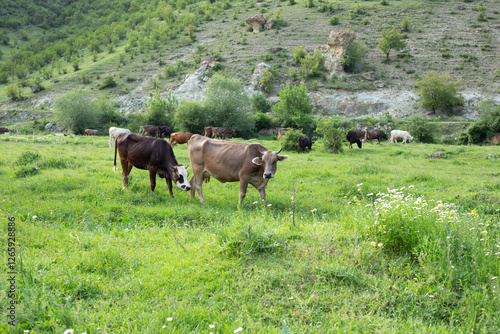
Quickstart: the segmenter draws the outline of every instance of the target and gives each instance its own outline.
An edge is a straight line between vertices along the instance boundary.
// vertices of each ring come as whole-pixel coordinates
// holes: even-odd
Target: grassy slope
[[[162,181],[151,194],[147,172],[133,169],[129,191],[122,191],[120,176],[112,173],[113,153],[106,138],[14,136],[1,138],[0,182],[3,186],[1,205],[3,227],[10,215],[16,218],[18,267],[18,325],[37,333],[61,332],[67,328],[89,332],[99,331],[114,333],[158,332],[162,329],[177,333],[230,333],[240,326],[250,333],[283,333],[286,323],[295,333],[382,332],[433,332],[490,332],[496,328],[499,308],[495,276],[499,276],[498,258],[484,257],[486,251],[498,251],[498,216],[499,200],[498,147],[466,147],[414,144],[370,144],[336,155],[321,153],[318,144],[310,154],[287,153],[291,158],[279,164],[276,178],[269,183],[266,203],[259,203],[256,189],[250,189],[242,207],[237,209],[238,186],[234,183],[221,184],[214,180],[204,185],[206,206],[189,199],[189,194],[176,188],[171,200]],[[458,204],[462,222],[445,224],[466,248],[471,239],[477,245],[472,260],[478,273],[487,270],[486,279],[466,284],[468,272],[456,289],[442,274],[450,269],[427,260],[433,253],[420,254],[418,260],[371,245],[373,239],[370,230],[377,218],[371,205],[376,193],[402,187],[425,198],[433,207],[437,200]],[[16,164],[23,152],[39,153],[40,174],[17,179],[14,173],[22,168]],[[186,145],[178,145],[174,149],[179,162],[188,163]],[[6,277],[0,280],[0,301],[6,306]],[[444,151],[449,159],[434,160],[426,158],[437,151]],[[278,149],[277,141],[264,141],[266,148]],[[455,262],[457,279],[466,266]],[[432,220],[429,225],[438,231],[444,223]],[[295,210],[291,199],[296,190]],[[486,228],[490,234],[480,234]]]
[[[498,0],[484,2],[488,22],[477,22],[476,2],[463,4],[466,10],[457,10],[457,3],[406,0],[389,2],[389,6],[381,6],[378,2],[366,1],[356,4],[346,1],[335,3],[335,13],[340,19],[340,26],[328,25],[329,14],[318,12],[317,7],[306,9],[301,3],[290,7],[287,2],[266,2],[260,7],[247,3],[235,5],[213,21],[202,24],[196,31],[197,41],[191,45],[186,35],[131,59],[127,53],[126,63],[118,68],[116,58],[121,49],[111,55],[104,52],[98,56],[106,58],[96,63],[91,62],[89,51],[83,52],[84,59],[80,68],[90,76],[91,84],[83,85],[76,80],[81,73],[74,73],[69,63],[64,64],[69,74],[54,74],[61,82],[55,85],[47,82],[45,91],[36,95],[42,99],[50,99],[70,89],[81,88],[93,90],[97,96],[103,93],[97,89],[100,79],[107,75],[113,75],[119,84],[115,89],[105,91],[108,96],[127,94],[144,97],[152,87],[150,80],[159,69],[155,59],[162,58],[169,65],[181,60],[191,63],[196,55],[204,56],[218,54],[223,58],[227,70],[245,82],[250,81],[250,70],[253,65],[263,60],[275,66],[279,78],[275,85],[277,90],[281,84],[292,82],[288,70],[293,65],[292,49],[298,45],[310,51],[326,43],[330,31],[334,29],[350,29],[356,32],[359,40],[364,40],[369,50],[364,63],[364,69],[374,70],[377,78],[385,83],[386,87],[398,89],[412,89],[416,78],[421,77],[427,70],[435,70],[450,74],[455,80],[460,80],[462,89],[478,89],[486,94],[494,94],[498,91],[500,82],[495,74],[499,70],[498,62],[494,56],[500,32],[495,27],[500,21]],[[403,18],[409,18],[411,22],[408,43],[408,47],[412,56],[408,59],[400,59],[392,52],[392,62],[384,63],[382,54],[376,46],[381,30],[400,25]],[[252,33],[246,31],[247,26],[239,26],[245,19],[260,12],[269,17],[273,17],[278,9],[284,9],[284,19],[289,26],[276,30]],[[173,78],[158,80],[161,90],[171,89],[182,81],[183,75]],[[266,56],[272,47],[284,47],[286,58]],[[33,109],[33,103],[3,105],[7,109]],[[361,81],[356,74],[347,79],[346,87],[358,87]],[[0,100],[5,100],[4,84],[0,88]],[[319,86],[329,86],[330,82],[319,80]],[[24,96],[33,96],[29,89],[23,90]],[[469,55],[475,57],[469,63],[466,59]],[[131,75],[138,81],[126,81]],[[369,23],[365,26],[362,19],[367,19]],[[35,109],[39,109],[41,104],[35,103]],[[361,14],[356,14],[358,4]]]

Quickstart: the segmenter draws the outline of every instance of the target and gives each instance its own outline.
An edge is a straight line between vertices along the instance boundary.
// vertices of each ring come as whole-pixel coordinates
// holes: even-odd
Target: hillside
[[[284,84],[296,84],[305,78],[293,78],[290,69],[296,66],[293,57],[293,48],[302,47],[310,56],[316,48],[325,45],[331,30],[346,29],[356,32],[356,41],[365,42],[367,53],[353,71],[335,79],[326,71],[316,77],[304,79],[319,112],[347,117],[377,116],[387,112],[399,117],[428,112],[418,106],[418,95],[414,92],[415,81],[431,70],[450,75],[452,79],[460,82],[460,91],[465,98],[465,106],[454,111],[453,117],[469,119],[477,117],[476,105],[483,99],[492,98],[500,103],[500,62],[497,57],[500,34],[500,1],[446,2],[403,0],[386,2],[366,1],[356,3],[341,1],[333,3],[313,1],[314,6],[306,8],[312,1],[296,3],[275,1],[253,2],[216,2],[212,5],[204,2],[171,6],[169,2],[115,1],[116,14],[110,13],[96,5],[98,1],[67,2],[66,19],[60,20],[57,28],[26,20],[21,28],[3,28],[10,41],[0,47],[3,54],[1,66],[9,63],[9,57],[25,45],[49,36],[56,43],[73,38],[78,41],[79,33],[86,34],[81,43],[74,43],[78,62],[78,71],[73,70],[71,57],[55,57],[52,63],[27,73],[23,80],[13,79],[14,74],[10,75],[8,81],[0,86],[0,109],[5,117],[1,120],[8,125],[9,113],[14,110],[43,113],[50,110],[55,98],[73,89],[86,89],[97,97],[103,94],[109,99],[116,101],[115,106],[123,112],[138,112],[150,91],[156,86],[165,94],[179,86],[187,74],[194,72],[200,60],[210,56],[217,56],[225,71],[249,85],[254,66],[262,61],[270,65],[276,78],[269,97],[275,100],[278,89]],[[400,26],[405,19],[409,20],[405,57],[393,50],[388,61],[377,45],[382,30]],[[249,31],[244,19],[259,13],[274,19],[282,15],[280,27],[253,33]],[[94,49],[92,37],[98,40],[99,32],[114,29],[121,24],[124,30],[120,39],[114,41],[113,51],[106,50],[107,41],[98,41]],[[13,102],[7,97],[6,86],[20,82],[26,86],[21,90],[22,100]],[[113,76],[117,87],[100,89],[105,76]],[[377,86],[361,77],[360,72],[373,71]],[[45,89],[33,94],[30,88],[33,81],[39,82]],[[333,14],[339,18],[339,25],[328,24]],[[3,9],[2,15],[15,15],[16,11]],[[51,71],[50,79],[42,79],[47,68]],[[271,53],[273,46],[284,49],[278,53]],[[92,36],[92,21],[99,26]],[[14,8],[14,2],[7,2],[7,8]],[[174,18],[175,26],[169,23],[169,16]],[[131,36],[136,36],[136,43],[131,42]],[[168,16],[165,12],[169,7],[171,11]],[[88,13],[94,20],[89,19],[84,13]],[[92,55],[91,49],[100,50]]]

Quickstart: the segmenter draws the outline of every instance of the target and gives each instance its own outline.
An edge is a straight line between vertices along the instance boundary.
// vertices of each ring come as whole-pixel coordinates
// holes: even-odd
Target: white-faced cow
[[[200,135],[193,135],[188,143],[188,150],[193,171],[193,175],[190,181],[191,187],[191,199],[195,198],[195,190],[197,193],[201,203],[205,203],[202,191],[202,186],[204,179],[207,183],[211,176],[223,183],[240,181],[239,200],[238,204],[241,204],[246,195],[248,184],[252,184],[259,192],[261,200],[265,200],[265,188],[269,180],[274,177],[277,169],[277,162],[285,160],[289,156],[279,156],[279,151],[270,151],[260,144],[256,143],[249,143],[231,142],[211,139]]]
[[[187,191],[191,189],[188,179],[187,167],[178,164],[170,144],[164,140],[147,137],[132,133],[127,133],[119,136],[116,141],[115,150],[114,165],[113,170],[117,172],[116,163],[117,151],[119,152],[122,169],[122,180],[123,188],[128,187],[128,175],[133,167],[149,171],[151,191],[154,191],[156,184],[156,174],[161,178],[165,178],[170,196],[173,197],[172,186],[172,180],[181,189]]]
[[[402,139],[405,145],[407,140],[411,142],[413,139],[413,138],[407,131],[397,130],[392,130],[391,133],[390,143],[395,142],[397,143],[397,139]]]
[[[114,127],[110,127],[109,130],[109,137],[110,135],[109,144],[109,148],[110,148],[115,144],[116,140],[117,137],[121,134],[126,133],[130,133],[131,131],[127,129]]]

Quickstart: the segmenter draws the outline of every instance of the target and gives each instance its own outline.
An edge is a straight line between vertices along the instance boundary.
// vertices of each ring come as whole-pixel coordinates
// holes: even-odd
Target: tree
[[[333,118],[326,119],[324,118],[319,120],[317,128],[318,133],[323,134],[323,143],[325,150],[335,153],[343,153],[343,147],[342,145],[345,138],[345,133],[340,127],[339,121]]]
[[[389,59],[389,55],[392,49],[399,51],[400,50],[406,47],[406,41],[404,41],[404,35],[398,33],[398,32],[395,26],[391,30],[387,29],[381,32],[382,37],[383,38],[379,39],[377,47],[386,55],[387,59]]]
[[[254,127],[254,120],[252,116],[252,103],[250,98],[246,92],[243,83],[235,78],[230,78],[220,74],[216,73],[212,77],[207,84],[206,97],[203,103],[206,113],[207,126],[216,126],[229,128],[235,130],[239,137],[247,137],[251,135]]]
[[[311,131],[312,116],[311,115],[313,108],[311,101],[307,93],[307,89],[303,82],[299,85],[295,85],[291,87],[287,86],[283,87],[279,94],[280,101],[271,108],[276,115],[282,127],[302,128],[303,132],[310,135]]]
[[[183,131],[194,133],[203,133],[204,128],[207,124],[206,119],[206,110],[203,105],[203,104],[197,101],[184,101],[179,105],[175,114],[175,122],[178,127]]]
[[[421,103],[422,107],[432,109],[434,114],[437,107],[438,108],[448,108],[457,105],[463,105],[463,97],[458,94],[459,82],[453,82],[448,74],[441,75],[435,71],[429,71],[422,79],[416,82],[417,91],[421,96]]]
[[[468,143],[475,144],[484,144],[485,141],[495,134],[500,132],[500,107],[495,107],[493,100],[486,100],[481,103],[479,107],[480,114],[479,119],[475,122],[468,128],[466,132],[467,138]]]
[[[99,107],[97,103],[91,100],[89,94],[81,91],[72,91],[56,99],[54,105],[54,113],[58,125],[73,131],[76,134],[84,134],[84,130],[87,128],[91,128],[96,129],[99,125]]]
[[[407,129],[412,136],[419,142],[424,143],[435,143],[434,139],[433,134],[437,133],[438,128],[438,124],[429,122],[427,119],[415,115],[410,118],[408,124]]]
[[[174,120],[174,116],[178,103],[177,99],[169,91],[169,93],[166,99],[161,96],[159,91],[160,90],[156,89],[155,93],[150,92],[148,100],[146,104],[147,111],[146,118],[147,124],[154,125],[172,125]]]
[[[364,56],[367,52],[367,48],[364,42],[362,40],[361,42],[353,41],[349,46],[346,51],[342,60],[342,64],[345,70],[349,71],[353,71],[357,63],[359,63]]]

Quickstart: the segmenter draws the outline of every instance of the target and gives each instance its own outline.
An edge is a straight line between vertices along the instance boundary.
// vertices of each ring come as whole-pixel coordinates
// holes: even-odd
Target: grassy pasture
[[[112,172],[114,150],[108,149],[108,137],[0,136],[0,167],[2,240],[7,240],[8,217],[16,218],[17,305],[15,330],[5,323],[7,309],[2,307],[0,332],[62,333],[67,328],[74,328],[76,333],[232,333],[241,326],[243,333],[333,333],[360,332],[461,333],[465,332],[490,333],[498,331],[500,315],[499,276],[500,147],[451,146],[416,144],[364,144],[363,149],[346,149],[344,154],[334,155],[321,152],[319,142],[308,155],[288,151],[289,159],[279,163],[276,178],[269,182],[266,202],[260,202],[257,191],[250,187],[243,205],[238,209],[238,184],[213,181],[203,186],[207,204],[203,207],[197,198],[190,202],[188,193],[174,187],[175,198],[170,198],[164,181],[159,179],[154,193],[150,193],[148,172],[132,169],[129,190],[121,190],[121,176]],[[9,304],[7,274],[3,269],[0,284],[0,304]],[[186,145],[176,145],[174,151],[180,163],[189,164]],[[259,141],[270,149],[279,149],[277,141]],[[446,159],[429,159],[436,152],[445,152]],[[2,251],[2,264],[7,265],[7,253]]]

